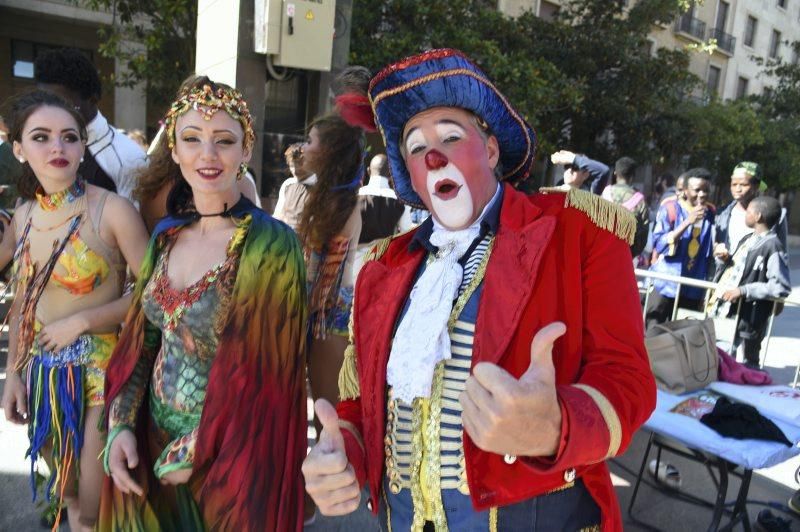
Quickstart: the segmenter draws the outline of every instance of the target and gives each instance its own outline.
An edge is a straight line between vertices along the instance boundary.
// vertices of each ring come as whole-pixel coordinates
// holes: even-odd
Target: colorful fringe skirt
[[[63,502],[66,480],[73,465],[77,469],[84,438],[84,416],[87,407],[103,405],[103,391],[105,370],[117,340],[117,333],[96,335],[83,335],[70,345],[56,352],[48,352],[36,345],[27,372],[28,410],[31,414],[28,430],[30,445],[27,455],[31,460],[31,487],[34,502],[37,496],[36,483],[36,465],[45,446],[50,442],[52,446],[50,461],[51,473],[46,485],[45,496],[48,501],[57,494],[59,502]]]

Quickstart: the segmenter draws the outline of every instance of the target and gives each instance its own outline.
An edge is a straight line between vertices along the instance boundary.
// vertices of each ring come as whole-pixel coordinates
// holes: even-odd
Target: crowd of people
[[[633,187],[637,164],[630,156],[618,159],[613,171],[605,164],[562,149],[551,156],[553,164],[564,165],[564,176],[560,186],[589,191],[623,207],[635,216],[636,228],[631,253],[636,264],[657,273],[722,284],[718,290],[676,283],[662,278],[655,278],[648,298],[645,319],[646,329],[672,320],[676,303],[681,308],[703,312],[714,317],[731,317],[737,320],[733,349],[750,369],[760,369],[760,348],[774,304],[789,295],[791,286],[786,248],[788,231],[785,211],[774,197],[758,194],[765,186],[759,164],[747,160],[737,164],[730,177],[731,202],[719,212],[709,198],[713,183],[711,171],[701,167],[692,168],[682,173],[675,181],[670,174],[660,176],[649,204],[642,192]]]
[[[530,175],[538,143],[533,129],[471,60],[455,49],[432,50],[388,66],[375,76],[361,66],[345,69],[334,82],[335,109],[312,120],[303,143],[288,146],[284,155],[291,176],[281,185],[273,215],[264,212],[248,165],[257,139],[247,102],[236,88],[195,75],[179,87],[154,141],[114,128],[97,109],[102,90],[96,69],[76,50],[50,50],[35,61],[37,89],[16,98],[8,111],[8,135],[0,144],[0,170],[9,214],[0,248],[0,268],[12,263],[8,369],[2,402],[7,420],[28,425],[32,476],[41,458],[50,472],[43,493],[74,530],[299,530],[317,514],[344,515],[359,507],[364,486],[383,530],[621,530],[621,517],[605,460],[623,452],[655,406],[655,384],[648,362],[633,258],[646,255],[654,271],[719,281],[726,289],[710,299],[657,282],[647,310],[648,323],[668,320],[674,302],[729,316],[734,301],[743,299],[738,337],[747,363],[757,363],[770,298],[784,297],[789,289],[780,207],[773,198],[756,195],[761,178],[758,164],[741,163],[732,176],[733,203],[718,215],[708,201],[710,173],[700,168],[686,172],[674,194],[659,200],[653,217],[646,197],[634,187],[636,162],[624,156],[613,167],[563,149],[550,158],[566,167],[562,184],[527,196],[514,187]],[[307,455],[307,394],[314,399],[318,441]],[[380,131],[386,151],[367,159],[365,133]]]

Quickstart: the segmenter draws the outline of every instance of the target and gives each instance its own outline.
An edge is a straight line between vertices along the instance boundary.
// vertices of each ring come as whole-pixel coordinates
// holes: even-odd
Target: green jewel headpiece
[[[228,113],[232,118],[240,122],[244,132],[244,139],[243,146],[246,151],[252,150],[255,140],[252,117],[241,93],[235,89],[226,89],[220,88],[215,91],[207,84],[200,88],[195,88],[182,96],[172,104],[164,119],[169,148],[173,149],[176,141],[175,130],[177,118],[190,109],[198,111],[205,120],[210,120],[221,109]]]

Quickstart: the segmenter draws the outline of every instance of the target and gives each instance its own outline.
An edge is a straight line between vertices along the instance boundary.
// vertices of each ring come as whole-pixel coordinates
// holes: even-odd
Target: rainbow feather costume
[[[303,518],[303,486],[300,468],[306,453],[307,437],[305,374],[306,306],[305,271],[301,247],[293,231],[243,198],[231,210],[243,242],[228,312],[221,329],[217,350],[211,367],[192,462],[192,476],[187,484],[174,487],[160,485],[153,470],[159,450],[152,445],[151,418],[157,415],[144,400],[135,421],[140,465],[131,473],[144,490],[144,497],[122,494],[107,477],[103,489],[98,530],[302,530]],[[140,358],[160,349],[162,331],[148,320],[142,306],[142,296],[166,244],[168,232],[195,220],[170,217],[161,222],[154,232],[137,283],[133,303],[107,372],[106,401],[110,406],[132,376]]]

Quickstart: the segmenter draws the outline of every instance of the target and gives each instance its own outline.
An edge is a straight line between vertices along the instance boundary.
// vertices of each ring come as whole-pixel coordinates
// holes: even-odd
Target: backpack
[[[625,201],[618,203],[613,201],[612,191],[612,187],[607,187],[603,190],[602,197],[607,200],[619,204],[634,215],[636,219],[636,229],[634,237],[634,241],[631,247],[631,253],[634,258],[638,257],[643,251],[647,244],[649,229],[649,214],[647,210],[636,212],[638,206],[643,203],[646,205],[645,198],[638,190]]]
[[[666,207],[667,211],[667,216],[669,224],[674,227],[677,220],[677,199],[670,198],[661,204]],[[654,264],[658,260],[659,256],[658,252],[653,248],[651,256],[650,264]]]

